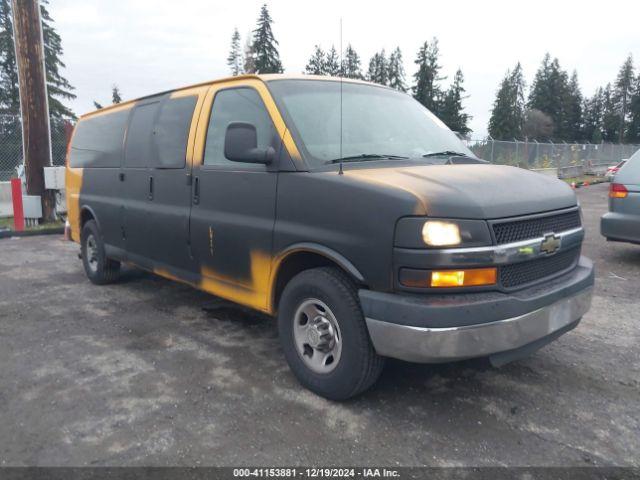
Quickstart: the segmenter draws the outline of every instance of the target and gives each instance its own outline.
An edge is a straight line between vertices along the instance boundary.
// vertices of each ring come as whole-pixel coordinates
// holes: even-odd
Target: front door
[[[190,231],[191,248],[201,279],[201,288],[222,297],[261,310],[266,309],[271,265],[272,239],[275,217],[277,176],[277,161],[270,165],[231,162],[224,156],[224,142],[227,126],[232,122],[248,122],[256,127],[259,147],[273,146],[276,150],[280,151],[280,141],[270,117],[257,90],[248,86],[217,89],[213,94],[213,102],[209,109],[205,143],[198,160],[194,158]]]

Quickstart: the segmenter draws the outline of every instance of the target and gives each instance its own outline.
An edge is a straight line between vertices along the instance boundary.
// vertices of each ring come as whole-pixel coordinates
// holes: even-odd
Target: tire
[[[115,282],[118,278],[120,273],[120,263],[106,257],[104,243],[96,222],[93,219],[84,224],[81,234],[81,254],[84,268],[87,276],[92,283],[99,285],[103,285]]]
[[[279,302],[278,319],[279,337],[287,362],[299,382],[313,392],[330,400],[345,400],[364,392],[376,382],[384,366],[384,358],[376,354],[371,342],[360,305],[355,285],[342,271],[331,267],[323,267],[304,271],[293,278],[286,286]],[[318,330],[311,336],[308,330]]]

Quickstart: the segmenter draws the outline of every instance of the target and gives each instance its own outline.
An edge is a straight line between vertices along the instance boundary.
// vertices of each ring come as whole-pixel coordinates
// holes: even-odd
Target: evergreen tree
[[[464,108],[462,104],[462,100],[467,97],[464,96],[465,90],[463,86],[464,78],[461,70],[457,69],[453,82],[443,97],[439,118],[452,130],[466,136],[471,130],[468,126],[468,122],[471,118],[469,114],[464,113]]]
[[[55,119],[67,119],[74,118],[72,111],[61,102],[75,98],[72,85],[62,76],[61,71],[65,66],[61,59],[63,53],[61,39],[52,25],[53,21],[46,8],[49,0],[41,0],[40,4],[45,60],[45,70],[48,94],[49,112],[50,116]],[[11,10],[11,2],[7,0],[0,0],[0,109],[6,112],[19,114],[20,106],[17,65],[15,56]]]
[[[554,124],[552,118],[542,111],[535,109],[527,109],[526,111],[523,129],[523,133],[526,138],[530,138],[537,139],[541,141],[547,141],[551,139],[554,129]]]
[[[442,92],[438,83],[445,78],[439,75],[441,68],[439,64],[439,49],[437,40],[434,36],[430,45],[426,40],[418,52],[415,62],[418,67],[418,71],[414,74],[415,84],[413,88],[413,94],[415,99],[438,116]]]
[[[388,78],[389,86],[400,91],[405,92],[407,91],[405,76],[405,72],[400,48],[398,47],[390,54],[388,65]]]
[[[237,76],[243,73],[243,62],[241,46],[240,42],[241,38],[237,28],[235,28],[232,36],[230,50],[229,54],[227,58],[227,65],[229,66],[232,76]]]
[[[619,143],[623,143],[625,135],[630,119],[630,104],[633,96],[634,80],[634,73],[633,60],[630,54],[621,67],[614,85],[613,97],[619,117],[618,134],[618,139]]]
[[[603,101],[602,132],[603,141],[610,142],[614,142],[618,141],[619,135],[619,116],[611,84],[607,84],[603,91],[602,97]]]
[[[121,93],[117,85],[114,84],[112,87],[112,103],[115,104],[119,104],[122,102]]]
[[[273,22],[268,11],[267,4],[262,5],[256,28],[253,32],[253,41],[251,51],[253,58],[255,73],[282,73],[283,69],[279,54],[277,47],[278,43],[273,34],[271,25]]]
[[[565,140],[571,141],[582,140],[582,133],[583,115],[582,106],[583,100],[578,81],[577,72],[574,70],[568,84],[563,101],[563,119],[564,123]]]
[[[529,97],[528,104],[528,108],[538,110],[550,116],[553,122],[555,131],[553,137],[557,140],[571,140],[572,132],[568,131],[566,109],[566,100],[568,96],[569,87],[568,76],[566,72],[561,69],[557,58],[552,60],[548,52],[544,58],[542,63],[535,76]]]
[[[330,76],[340,76],[340,61],[339,56],[334,46],[332,46],[330,51],[327,53],[326,58],[325,66],[326,74]]]
[[[310,58],[305,68],[305,73],[313,75],[326,75],[326,57],[325,53],[319,45],[316,45],[313,55]]]
[[[13,38],[13,29],[11,15],[11,4],[10,0],[0,0],[0,112],[20,115],[20,109],[17,70]]]
[[[523,138],[523,129],[525,118],[525,101],[524,97],[525,83],[521,65],[519,61],[512,72],[508,70],[502,81],[494,102],[488,128],[490,136],[495,139],[502,140],[506,140],[519,139]]]
[[[252,74],[256,73],[255,56],[253,49],[253,43],[249,37],[246,38],[244,49],[244,63],[243,67],[244,72],[248,74]]]
[[[559,104],[558,98],[553,99],[553,92],[551,83],[552,71],[552,61],[549,53],[546,53],[540,66],[535,75],[534,81],[529,95],[528,104],[528,108],[533,109],[537,109],[548,114],[554,113]]]
[[[63,52],[61,38],[55,30],[53,26],[53,21],[46,8],[49,0],[40,0],[40,5],[45,57],[45,66],[48,95],[49,113],[52,118],[57,119],[72,119],[76,117],[71,110],[62,103],[65,100],[70,100],[76,98],[76,94],[72,93],[74,89],[65,77],[63,77],[61,71],[65,66],[61,59]]]
[[[343,61],[343,76],[347,78],[358,79],[362,79],[363,77],[361,69],[360,57],[352,47],[350,43],[346,48],[345,55]]]
[[[584,100],[583,105],[583,118],[582,133],[581,137],[586,141],[593,143],[601,143],[603,139],[604,99],[604,92],[602,88],[598,88],[592,97]]]
[[[630,104],[630,120],[628,128],[628,141],[632,143],[640,143],[640,73],[635,80],[632,98]]]
[[[389,80],[388,71],[388,61],[386,57],[384,49],[379,52],[374,54],[369,63],[369,67],[367,75],[367,79],[371,82],[376,83],[383,85],[387,85]]]

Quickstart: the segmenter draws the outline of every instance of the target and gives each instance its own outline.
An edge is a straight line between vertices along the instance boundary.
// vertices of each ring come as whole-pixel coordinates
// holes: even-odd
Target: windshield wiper
[[[333,164],[341,162],[352,162],[372,160],[381,159],[407,159],[410,157],[403,156],[383,154],[367,154],[363,153],[358,155],[348,156],[327,161],[326,163],[333,163]]]
[[[453,156],[470,158],[474,158],[465,153],[449,150],[444,150],[446,151],[432,152],[423,155],[421,156],[425,158],[434,157],[449,157]]]

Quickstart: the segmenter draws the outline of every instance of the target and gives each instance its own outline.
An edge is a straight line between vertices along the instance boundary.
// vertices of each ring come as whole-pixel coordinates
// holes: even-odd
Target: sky
[[[416,70],[414,60],[421,43],[436,36],[439,40],[444,89],[448,86],[457,68],[463,69],[468,98],[464,100],[465,111],[474,117],[470,123],[473,138],[481,138],[487,134],[487,124],[497,88],[506,71],[521,61],[529,86],[546,51],[558,58],[562,67],[569,71],[577,70],[583,93],[590,96],[597,87],[613,81],[627,55],[632,53],[640,69],[640,0],[583,1],[543,0],[530,1],[467,0],[447,1],[339,1],[269,0],[267,4],[274,22],[273,26],[285,72],[301,74],[317,43],[325,49],[339,45],[341,18],[343,45],[351,43],[361,57],[365,72],[370,56],[383,48],[389,52],[398,45],[403,53],[407,78],[410,82]],[[263,0],[240,0],[222,2],[209,0],[50,0],[49,9],[63,42],[66,77],[76,89],[77,98],[69,103],[77,115],[93,110],[93,101],[110,104],[112,84],[117,84],[126,100],[173,88],[226,76],[230,73],[226,63],[233,28],[238,27],[243,43],[254,27]]]

